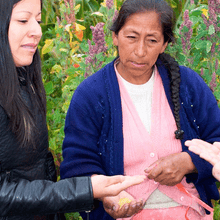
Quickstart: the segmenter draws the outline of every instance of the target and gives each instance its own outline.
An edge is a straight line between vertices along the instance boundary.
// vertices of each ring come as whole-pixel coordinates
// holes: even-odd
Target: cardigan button
[[[153,153],[154,152],[150,153],[150,157],[152,157],[152,158],[156,155]]]

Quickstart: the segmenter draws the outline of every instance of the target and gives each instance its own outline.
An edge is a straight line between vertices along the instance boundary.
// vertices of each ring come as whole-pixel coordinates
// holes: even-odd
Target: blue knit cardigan
[[[63,161],[60,168],[61,179],[76,176],[85,176],[95,174],[115,175],[124,173],[123,162],[123,142],[121,101],[119,87],[114,68],[114,61],[83,81],[76,90],[72,98],[66,118],[65,127],[65,136],[63,144]],[[215,184],[216,180],[212,177],[212,166],[207,162],[188,150],[184,143],[186,140],[190,140],[194,138],[199,138],[208,142],[220,141],[220,111],[215,98],[209,88],[198,74],[188,68],[181,66],[180,69],[181,76],[180,91],[180,99],[181,107],[180,111],[181,129],[184,130],[184,139],[181,141],[182,145],[182,151],[189,153],[199,173],[190,174],[186,175],[188,182],[193,182],[198,190],[201,199],[206,203],[211,206],[211,199],[219,200],[219,194]],[[160,74],[168,101],[173,112],[173,107],[170,90],[170,80],[166,69],[161,63],[159,59],[156,64]],[[90,214],[90,220],[113,220],[104,210],[100,202],[99,208],[94,210]],[[85,214],[81,215],[85,220]]]

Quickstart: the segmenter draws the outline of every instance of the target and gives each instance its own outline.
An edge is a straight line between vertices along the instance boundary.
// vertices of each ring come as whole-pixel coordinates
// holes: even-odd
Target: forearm
[[[5,178],[1,185],[0,192],[0,199],[1,203],[0,210],[0,216],[24,215],[28,215],[51,214],[59,212],[70,212],[91,210],[93,205],[93,199],[92,192],[91,181],[89,177],[80,177],[78,178],[72,178],[63,180],[56,183],[50,181],[42,180],[36,180],[31,182],[23,179],[18,181],[17,183],[7,181],[7,178]]]

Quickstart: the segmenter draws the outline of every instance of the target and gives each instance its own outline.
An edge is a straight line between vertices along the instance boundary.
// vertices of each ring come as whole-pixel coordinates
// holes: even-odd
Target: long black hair
[[[113,23],[109,30],[113,31],[117,35],[118,33],[124,25],[128,17],[133,14],[140,12],[152,11],[156,12],[159,16],[162,29],[164,38],[164,43],[169,42],[167,43],[174,42],[173,26],[174,28],[175,18],[174,13],[171,7],[163,0],[126,0],[123,4],[119,12],[117,19]],[[174,116],[178,130],[174,131],[176,139],[183,139],[183,130],[181,130],[179,113],[180,107],[179,93],[180,81],[180,77],[179,66],[177,62],[168,54],[163,53],[159,55],[159,58],[163,63],[168,70],[171,83],[170,87],[171,89],[171,96],[173,104],[174,110]]]
[[[40,57],[38,49],[33,57],[33,61],[30,66],[20,68],[16,68],[13,58],[9,43],[8,37],[8,33],[11,16],[13,8],[20,0],[0,0],[0,68],[0,105],[2,106],[8,117],[10,122],[9,127],[15,135],[21,146],[26,146],[27,143],[33,143],[34,138],[36,130],[36,124],[34,115],[30,110],[26,102],[21,95],[21,88],[19,80],[19,72],[25,71],[26,79],[26,83],[30,86],[26,87],[28,88],[31,100],[34,100],[33,104],[39,107],[41,113],[44,119],[46,118],[46,102],[45,91],[43,85],[41,74],[41,64]],[[41,5],[42,7],[42,0]]]

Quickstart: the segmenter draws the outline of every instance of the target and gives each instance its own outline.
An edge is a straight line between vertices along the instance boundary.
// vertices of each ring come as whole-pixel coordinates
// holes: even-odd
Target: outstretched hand
[[[125,191],[121,191],[117,196],[111,197],[106,197],[102,198],[103,205],[105,210],[111,217],[115,219],[122,218],[127,218],[132,216],[142,210],[144,203],[142,199],[136,200],[128,193]],[[123,199],[126,198],[130,200],[131,201],[130,203],[126,203],[121,207],[120,208],[119,203],[120,199]]]
[[[202,158],[206,160],[213,165],[213,168],[212,173],[214,177],[220,181],[220,142],[216,142],[212,144],[209,143],[199,139],[192,139],[194,140],[184,142],[186,143],[184,144],[190,148],[188,149],[196,154],[197,154]]]
[[[145,175],[127,176],[118,175],[114,176],[94,175],[91,178],[92,186],[93,190],[93,194],[94,198],[100,198],[108,196],[114,196],[118,195],[121,191],[131,186],[139,184],[144,181],[144,180],[146,177]]]
[[[149,166],[145,171],[147,173],[147,177],[154,180],[162,185],[173,186],[181,182],[184,176],[189,173],[195,172],[195,167],[193,163],[192,162],[191,158],[188,153],[184,152],[180,152],[182,153],[177,153],[161,158],[154,163]]]

